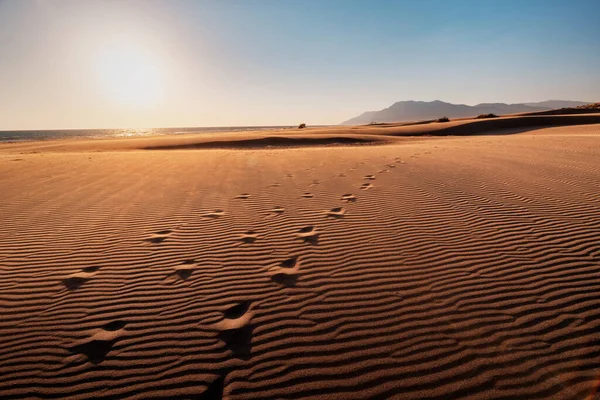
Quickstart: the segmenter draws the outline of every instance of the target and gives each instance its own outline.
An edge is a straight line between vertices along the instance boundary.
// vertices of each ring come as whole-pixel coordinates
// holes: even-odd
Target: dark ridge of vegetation
[[[369,145],[384,144],[388,141],[380,137],[355,137],[337,136],[315,137],[297,137],[275,136],[266,137],[248,138],[236,140],[220,140],[205,142],[201,141],[195,143],[159,145],[143,147],[144,150],[210,149],[248,149],[298,147],[321,146],[352,145]]]
[[[535,112],[523,114],[529,116],[540,116],[544,115],[548,116],[553,115],[574,115],[583,114],[600,113],[600,103],[592,103],[590,104],[573,108],[565,108],[549,110],[545,111]]]
[[[444,117],[437,119],[437,122],[448,122],[450,121],[448,117],[444,116]]]
[[[301,123],[298,127],[298,129],[302,129],[306,128],[306,124],[305,123]]]
[[[578,109],[600,109],[600,102],[596,102],[598,103],[591,103],[589,104],[576,107]]]
[[[480,119],[491,118],[495,118],[499,117],[495,114],[491,113],[487,114],[481,114],[476,117],[476,118]]]

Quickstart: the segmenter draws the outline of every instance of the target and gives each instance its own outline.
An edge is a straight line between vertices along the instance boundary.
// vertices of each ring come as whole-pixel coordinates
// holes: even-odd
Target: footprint
[[[368,190],[375,186],[374,185],[370,183],[365,183],[361,185],[360,190]]]
[[[206,400],[223,399],[224,387],[224,383],[225,379],[224,375],[219,375],[214,381],[210,383],[205,391],[201,395],[197,400]]]
[[[278,273],[271,275],[271,277],[272,281],[283,286],[290,287],[295,287],[297,283],[298,279],[298,276],[294,274]]]
[[[234,357],[242,359],[248,359],[251,355],[253,327],[250,325],[237,329],[221,331],[218,335],[219,339],[224,342],[231,351]]]
[[[115,343],[123,333],[126,325],[126,322],[119,320],[108,323],[89,338],[86,339],[80,343],[73,346],[69,349],[72,353],[77,353],[85,355],[91,363],[98,364],[102,362],[110,351]]]
[[[377,178],[374,175],[370,174],[369,175],[365,175],[363,178],[363,179],[368,180],[374,180]]]
[[[248,325],[253,315],[251,309],[252,301],[241,301],[222,312],[224,318],[220,321],[214,324],[213,328],[221,331],[234,330],[242,328]]]
[[[353,194],[345,194],[341,196],[341,200],[348,203],[353,203],[357,201],[357,197]]]
[[[298,262],[298,257],[291,257],[282,262],[278,265],[271,268],[270,269],[271,278],[274,282],[284,286],[290,287],[294,287],[298,280],[298,275],[300,266]]]
[[[235,199],[247,199],[251,197],[251,195],[247,193],[243,193],[235,197]]]
[[[100,268],[100,267],[95,266],[93,267],[87,267],[82,269],[81,272],[75,273],[64,279],[62,281],[63,284],[68,290],[73,291],[78,289],[91,278],[93,277]]]
[[[155,236],[144,240],[151,243],[156,244],[160,243],[166,240],[168,238],[164,236]]]
[[[254,243],[258,237],[258,234],[254,231],[249,229],[246,233],[239,235],[239,240],[246,244]]]
[[[189,265],[185,264],[186,265],[182,265],[175,268],[175,275],[182,280],[186,280],[190,278],[193,273],[196,269],[196,267],[194,266]]]
[[[249,310],[251,305],[251,301],[242,301],[224,311],[223,314],[226,319],[239,319],[245,315]]]
[[[320,233],[312,226],[306,226],[308,227],[301,228],[297,234],[297,237],[307,243],[313,244],[317,244]]]
[[[285,211],[284,207],[279,206],[275,206],[274,208],[269,211],[276,214],[281,214]]]
[[[319,180],[313,180],[311,184],[308,186],[311,187],[315,186],[321,183]]]
[[[113,332],[121,330],[125,327],[126,324],[127,323],[121,320],[117,320],[111,322],[107,324],[103,327],[104,330],[109,332]]]
[[[307,192],[305,193],[300,197],[304,198],[309,199],[314,197],[311,193]]]
[[[178,280],[182,280],[184,281],[190,278],[193,273],[197,268],[197,262],[193,259],[183,260],[182,264],[174,268],[174,273],[170,274],[165,278],[164,282],[169,283],[174,283]]]
[[[167,239],[169,235],[174,231],[167,229],[166,230],[162,230],[157,232],[150,237],[143,240],[150,243],[157,244],[161,243]]]
[[[249,357],[251,350],[251,343],[253,326],[249,324],[253,315],[250,309],[251,305],[251,301],[243,301],[231,307],[223,312],[224,318],[213,326],[221,332],[218,335],[219,339],[223,341],[236,357],[241,358],[245,358]]]
[[[344,215],[346,211],[345,208],[341,207],[335,207],[331,209],[331,210],[322,212],[326,215],[326,216],[336,218],[342,218]]]
[[[84,283],[88,281],[89,278],[81,276],[77,276],[81,274],[75,274],[70,277],[63,280],[62,282],[63,284],[68,290],[73,291],[79,289]]]
[[[201,216],[208,218],[216,219],[221,217],[225,215],[225,212],[221,209],[215,209],[215,210],[210,212],[206,212]]]
[[[162,281],[163,284],[168,285],[173,285],[177,286],[182,284],[193,276],[200,282],[210,281],[210,280],[214,279],[216,272],[222,268],[218,265],[213,265],[204,263],[200,263],[195,260],[185,260],[180,264],[172,268],[170,273],[167,274]]]

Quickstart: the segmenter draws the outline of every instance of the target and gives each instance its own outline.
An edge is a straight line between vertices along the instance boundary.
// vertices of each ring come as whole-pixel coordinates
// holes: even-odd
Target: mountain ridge
[[[464,104],[456,104],[445,102],[440,100],[428,101],[420,101],[410,100],[396,102],[389,107],[383,109],[378,111],[368,111],[341,123],[340,125],[362,125],[374,122],[381,123],[435,119],[445,116],[451,118],[473,117],[482,114],[494,114],[498,115],[531,112],[536,112],[559,108],[576,107],[576,106],[588,104],[589,102],[574,101],[568,100],[549,100],[540,102],[520,103],[506,104],[508,103],[481,103],[471,106]]]

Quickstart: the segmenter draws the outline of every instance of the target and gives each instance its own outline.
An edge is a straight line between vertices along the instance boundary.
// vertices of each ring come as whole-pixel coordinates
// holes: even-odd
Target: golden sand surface
[[[377,398],[414,399],[593,399],[600,374],[600,123],[537,129],[534,123],[518,126],[495,119],[499,134],[460,136],[481,129],[460,121],[434,125],[351,127],[140,139],[62,141],[0,144],[0,399],[354,399]]]

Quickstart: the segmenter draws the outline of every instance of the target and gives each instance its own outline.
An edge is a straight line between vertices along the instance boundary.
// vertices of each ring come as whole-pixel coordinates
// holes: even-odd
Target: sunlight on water
[[[151,129],[124,129],[119,133],[118,133],[112,136],[117,137],[129,137],[144,136],[155,135],[157,134],[155,130]]]
[[[190,127],[158,128],[96,129],[70,130],[40,130],[18,131],[0,131],[0,142],[17,142],[37,140],[76,139],[97,139],[116,138],[139,137],[157,135],[199,134],[213,132],[263,130],[284,129],[293,128],[290,126],[251,126],[247,127]]]

